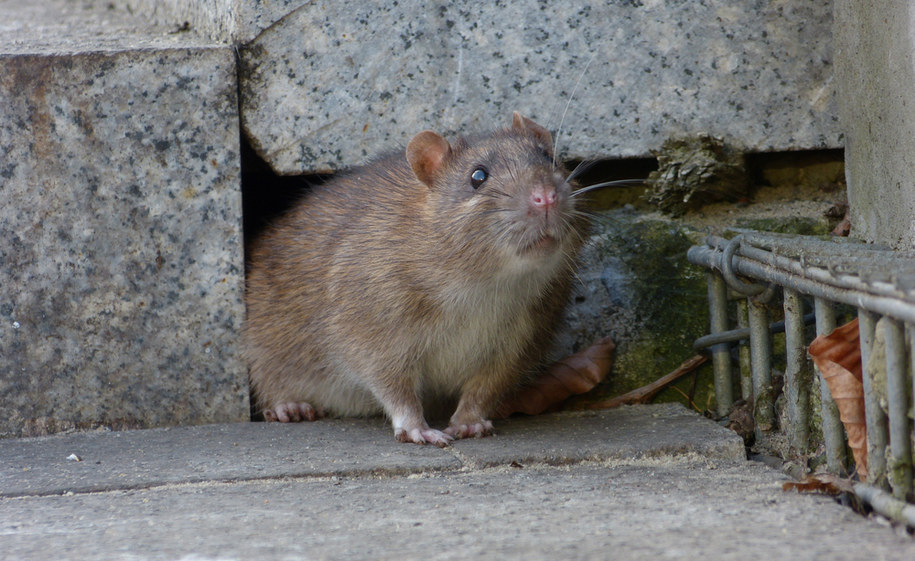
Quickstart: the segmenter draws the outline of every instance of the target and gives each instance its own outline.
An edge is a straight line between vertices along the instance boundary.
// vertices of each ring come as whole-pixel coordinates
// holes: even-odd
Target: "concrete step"
[[[119,428],[238,421],[248,418],[247,375],[239,360],[237,336],[244,313],[238,113],[233,48],[173,27],[157,25],[103,2],[40,1],[31,3],[0,1],[0,108],[0,240],[0,390],[0,436],[36,434],[102,425]]]
[[[1,443],[0,497],[92,492],[151,487],[165,484],[289,477],[357,476],[367,474],[403,474],[505,465],[515,462],[559,465],[588,460],[613,460],[663,456],[696,455],[712,459],[742,460],[746,457],[742,440],[733,432],[720,427],[676,404],[627,407],[599,412],[567,413],[515,418],[499,422],[495,438],[463,440],[446,449],[397,443],[387,422],[381,418],[323,420],[312,423],[245,423],[119,432],[99,432],[21,439]],[[66,459],[74,454],[80,461]]]
[[[915,556],[915,543],[825,497],[782,492],[783,474],[744,459],[742,442],[733,433],[676,405],[630,407],[595,413],[570,413],[513,419],[500,423],[495,437],[457,442],[447,449],[396,443],[383,420],[337,420],[291,425],[253,423],[118,433],[65,435],[0,442],[0,552],[9,559],[394,559],[696,559],[742,560],[762,552],[785,559],[858,559],[864,550],[871,558],[902,560]],[[66,460],[70,454],[80,455],[82,461]]]

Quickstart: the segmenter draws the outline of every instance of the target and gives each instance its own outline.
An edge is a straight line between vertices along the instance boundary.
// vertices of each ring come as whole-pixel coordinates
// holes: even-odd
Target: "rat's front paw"
[[[482,437],[491,435],[493,432],[493,425],[491,421],[482,418],[480,421],[466,424],[453,422],[444,432],[449,435],[458,439],[474,437]]]
[[[454,438],[439,430],[428,428],[422,428],[406,429],[400,428],[395,431],[395,437],[398,441],[403,442],[422,444],[432,444],[440,447],[444,447],[449,445]]]

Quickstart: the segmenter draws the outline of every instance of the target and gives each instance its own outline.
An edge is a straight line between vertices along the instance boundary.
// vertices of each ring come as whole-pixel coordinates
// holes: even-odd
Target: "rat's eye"
[[[478,189],[487,179],[489,175],[485,168],[479,167],[472,172],[470,176],[470,180],[471,184],[474,189]]]

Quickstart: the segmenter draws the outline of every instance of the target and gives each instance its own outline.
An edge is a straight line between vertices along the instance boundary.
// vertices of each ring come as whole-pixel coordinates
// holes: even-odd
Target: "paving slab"
[[[915,559],[915,543],[825,498],[782,492],[782,475],[756,463],[700,460],[682,461],[668,459],[628,462],[589,463],[562,467],[536,466],[392,477],[347,477],[230,483],[207,483],[67,496],[0,499],[0,557],[19,560],[70,559],[188,560],[301,559],[527,559],[740,560],[758,558],[804,560]]]
[[[568,464],[588,460],[621,459],[696,454],[712,458],[739,460],[746,458],[741,438],[675,403],[592,412],[552,414],[499,420],[495,437],[459,441],[447,449],[396,443],[384,419],[328,419],[306,424],[246,423],[115,432],[94,432],[0,441],[0,496],[44,495],[152,487],[164,484],[291,477],[348,476],[363,474],[404,474],[522,463]]]
[[[710,458],[737,460],[744,459],[746,455],[743,440],[732,431],[719,426],[678,404],[671,403],[648,406],[631,406],[602,411],[562,413],[542,416],[513,418],[496,424],[497,436],[491,439],[475,439],[458,441],[453,448],[465,462],[479,467],[509,464],[513,461],[558,464],[590,460],[631,459],[650,457],[695,454]]]
[[[245,559],[608,559],[746,559],[762,554],[797,560],[830,559],[912,559],[915,542],[824,497],[782,492],[784,474],[745,459],[730,432],[678,405],[652,405],[589,413],[568,413],[509,419],[499,423],[497,437],[459,442],[445,449],[396,443],[383,419],[321,421],[301,424],[251,423],[120,432],[94,432],[0,441],[0,559],[240,560]],[[76,453],[82,462],[65,459]]]
[[[0,496],[74,493],[158,486],[162,484],[288,477],[350,475],[375,472],[398,473],[428,470],[457,469],[461,464],[455,457],[434,447],[397,445],[392,432],[382,420],[341,419],[297,424],[265,423],[246,423],[63,435],[0,441]],[[74,454],[81,461],[67,460]]]

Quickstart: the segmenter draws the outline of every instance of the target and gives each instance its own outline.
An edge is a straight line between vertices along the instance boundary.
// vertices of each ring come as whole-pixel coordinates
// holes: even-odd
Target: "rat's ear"
[[[431,186],[434,178],[451,155],[451,148],[448,142],[440,135],[430,130],[426,130],[413,137],[406,148],[406,157],[414,173],[426,185]]]
[[[551,134],[547,129],[522,115],[516,111],[513,114],[513,128],[520,131],[528,131],[543,142],[552,155],[553,150],[553,144]]]

